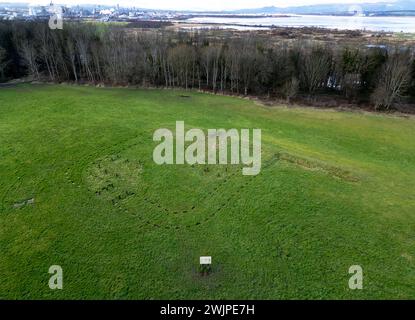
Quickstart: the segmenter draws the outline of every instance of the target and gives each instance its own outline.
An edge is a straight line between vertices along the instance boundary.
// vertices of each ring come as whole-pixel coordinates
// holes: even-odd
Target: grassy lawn
[[[382,115],[295,108],[267,108],[242,99],[189,92],[190,98],[182,98],[183,91],[161,90],[109,89],[85,87],[24,85],[0,90],[0,298],[47,299],[151,299],[185,298],[190,299],[308,299],[415,298],[415,119]],[[156,143],[152,141],[153,132],[163,126],[174,130],[176,120],[184,120],[187,128],[262,128],[262,172],[256,177],[243,176],[239,166],[157,166],[151,158]],[[349,266],[362,265],[364,272],[364,290],[348,289]],[[64,290],[50,290],[48,268],[56,264],[62,266],[64,274]],[[200,255],[212,255],[213,274],[202,277],[196,272]]]

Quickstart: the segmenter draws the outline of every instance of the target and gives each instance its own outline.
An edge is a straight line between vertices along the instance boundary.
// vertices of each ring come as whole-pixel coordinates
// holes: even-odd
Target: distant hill
[[[6,2],[0,2],[0,7],[7,7],[20,8],[24,8],[28,7],[29,3],[21,2],[22,3]]]
[[[249,9],[243,9],[228,11],[208,11],[209,13],[234,14],[276,14],[280,13],[285,14],[336,14],[341,15],[354,13],[354,11],[357,11],[368,14],[373,13],[381,15],[383,14],[394,13],[415,15],[415,0],[402,0],[374,3],[360,3],[356,0],[356,4],[332,4],[316,5],[285,7],[285,8],[273,6]],[[17,8],[27,8],[30,3],[22,2],[18,3],[4,2],[0,2],[0,8],[8,7]],[[84,8],[93,8],[99,5],[100,0],[85,0],[86,4],[79,5]],[[193,13],[206,13],[206,11],[178,10],[178,12]],[[150,11],[169,12],[173,10],[158,10],[146,8],[142,8],[141,11]],[[69,0],[53,0],[54,3],[63,4],[67,4]],[[110,8],[110,5],[100,5],[100,8]]]
[[[282,8],[273,6],[254,9],[244,9],[232,11],[231,13],[246,14],[262,14],[260,13],[269,14],[282,13],[305,14],[346,14],[355,11],[359,7],[365,13],[377,13],[395,11],[408,11],[415,10],[415,1],[411,0],[400,0],[395,2],[369,3],[360,3],[356,2],[356,4],[333,4],[315,5],[291,7]]]

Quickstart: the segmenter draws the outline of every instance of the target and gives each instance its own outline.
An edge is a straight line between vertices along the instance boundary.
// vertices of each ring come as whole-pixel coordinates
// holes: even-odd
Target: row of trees
[[[63,30],[50,30],[46,23],[23,23],[13,22],[0,24],[0,77],[4,80],[28,75],[36,79],[58,82],[68,81],[111,84],[195,88],[249,95],[276,95],[289,100],[299,95],[315,98],[322,94],[342,95],[351,101],[371,100],[377,108],[389,109],[404,98],[413,103],[415,74],[414,47],[388,49],[368,47],[356,48],[312,41],[291,41],[269,42],[252,34],[241,37],[233,36],[221,37],[214,33],[198,32],[171,32],[158,30],[139,32],[125,28],[89,24],[67,23]]]

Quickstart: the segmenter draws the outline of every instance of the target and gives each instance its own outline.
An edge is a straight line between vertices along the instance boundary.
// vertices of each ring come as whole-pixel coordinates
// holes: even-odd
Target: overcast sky
[[[277,6],[282,7],[302,5],[322,4],[327,3],[335,4],[356,3],[364,2],[367,3],[381,2],[386,0],[312,0],[228,0],[54,0],[53,3],[72,4],[94,3],[106,5],[115,5],[118,3],[125,6],[134,6],[142,8],[189,10],[219,10],[234,9],[257,8],[267,6]],[[0,0],[0,2],[30,2],[34,4],[45,4],[50,3],[50,0]],[[389,2],[393,2],[395,0],[389,0]]]

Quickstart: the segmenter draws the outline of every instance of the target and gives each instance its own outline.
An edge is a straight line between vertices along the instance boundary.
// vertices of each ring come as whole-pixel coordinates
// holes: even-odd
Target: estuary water
[[[255,29],[259,27],[268,28],[272,26],[287,27],[317,27],[329,29],[350,30],[361,30],[411,33],[415,32],[415,17],[377,17],[355,16],[334,16],[300,15],[292,15],[288,17],[262,17],[258,16],[254,17],[194,17],[185,21],[192,23],[221,24],[225,27],[233,26],[238,29]]]

